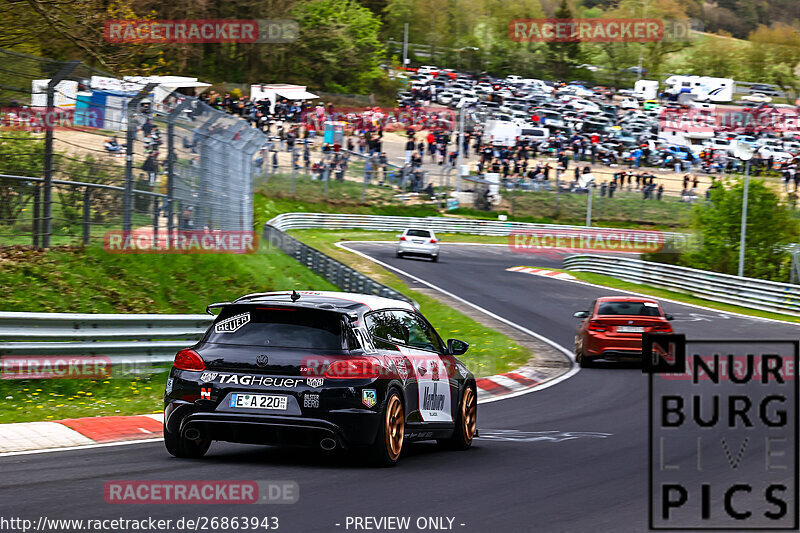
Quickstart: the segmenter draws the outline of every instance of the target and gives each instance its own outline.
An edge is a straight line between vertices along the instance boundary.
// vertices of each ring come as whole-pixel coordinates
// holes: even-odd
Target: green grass
[[[327,202],[319,182],[307,182],[302,190],[298,180],[295,196],[291,195],[284,185],[264,186],[257,187],[254,202],[255,224],[258,229],[268,220],[281,213],[292,212],[345,213],[418,217],[441,216],[445,213],[436,202],[405,204],[393,198],[394,190],[384,187],[370,186],[367,190],[367,203],[361,203],[361,185],[356,183],[338,183],[342,193],[335,193],[332,184]],[[642,201],[640,195],[631,193],[630,197],[594,200],[592,222],[595,226],[677,231],[687,229],[689,205],[671,199]],[[498,215],[506,215],[510,221],[576,225],[584,226],[586,210],[586,195],[567,193],[560,195],[558,214],[555,208],[555,194],[548,192],[516,192],[514,214],[510,210],[500,209],[490,212],[464,207],[446,212],[447,216],[492,220],[497,220]],[[504,198],[510,202],[511,196],[507,192]]]
[[[337,290],[333,285],[300,265],[294,259],[276,251],[261,251],[251,255],[109,254],[97,245],[85,249],[63,248],[45,252],[19,248],[0,248],[0,287],[4,296],[3,311],[105,313],[203,313],[207,304],[216,301],[226,301],[250,292],[289,289]],[[166,372],[137,377],[102,380],[44,379],[34,380],[0,380],[0,422],[13,422],[107,415],[160,412]]]
[[[47,252],[16,248],[0,249],[0,286],[3,292],[3,311],[115,313],[203,313],[207,304],[214,301],[224,301],[252,292],[294,288],[299,289],[333,290],[334,286],[281,252],[263,250],[250,255],[216,254],[109,254],[98,246],[54,249]]]
[[[346,234],[348,240],[370,240],[362,238],[372,235],[380,240],[386,238],[387,233],[375,232],[347,232],[312,230],[296,230],[289,233],[309,245],[364,273],[415,300],[420,306],[420,310],[431,322],[443,338],[458,338],[469,343],[472,347],[465,355],[459,356],[476,376],[485,376],[505,372],[522,365],[532,357],[529,351],[501,333],[489,329],[467,316],[420,292],[412,290],[397,276],[376,264],[361,257],[335,246],[342,234]]]
[[[689,220],[690,204],[678,201],[677,198],[664,196],[661,201],[653,200],[643,200],[640,193],[618,191],[614,198],[602,197],[593,194],[592,221],[594,225],[631,228],[640,227],[648,229],[674,229],[688,227]],[[549,223],[584,225],[586,218],[588,194],[561,193],[556,207],[556,193],[543,191],[537,192],[519,191],[514,194],[514,220]],[[504,191],[504,199],[511,203],[511,193]]]
[[[0,421],[4,423],[55,420],[70,418],[156,413],[162,410],[163,396],[167,373],[161,372],[140,377],[116,378],[104,380],[72,379],[30,380],[3,380],[0,385]]]

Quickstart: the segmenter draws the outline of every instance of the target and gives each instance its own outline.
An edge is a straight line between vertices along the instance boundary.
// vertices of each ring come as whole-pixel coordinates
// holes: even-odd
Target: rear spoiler
[[[335,312],[348,317],[351,322],[358,320],[358,314],[353,312],[346,312],[335,308],[319,307],[315,305],[304,305],[293,303],[291,304],[282,303],[282,305],[287,305],[295,307],[325,311]],[[241,302],[235,301],[233,302],[222,302],[210,304],[206,308],[206,313],[213,316],[217,316],[211,310],[221,308],[231,305],[258,305],[251,302]]]

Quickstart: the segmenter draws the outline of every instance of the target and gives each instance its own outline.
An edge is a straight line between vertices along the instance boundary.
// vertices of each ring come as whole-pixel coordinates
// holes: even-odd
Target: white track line
[[[550,387],[571,377],[580,371],[574,360],[574,356],[571,351],[552,340],[492,312],[433,284],[400,269],[376,259],[360,251],[351,249],[346,245],[372,241],[348,241],[336,243],[336,246],[367,259],[388,269],[399,273],[417,282],[427,286],[476,310],[492,318],[512,327],[545,343],[563,353],[571,364],[570,370],[564,375],[529,389],[508,394],[501,397],[484,399],[481,403],[487,403],[507,399]]]
[[[97,448],[148,443],[160,442],[164,440],[162,437],[155,438],[134,440],[91,444],[67,447],[59,448],[53,448],[37,450],[30,450],[0,453],[0,457],[16,456],[23,455],[28,455],[66,451],[83,450]]]

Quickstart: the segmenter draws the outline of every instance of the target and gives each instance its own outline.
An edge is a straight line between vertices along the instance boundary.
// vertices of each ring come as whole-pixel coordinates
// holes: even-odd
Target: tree
[[[557,78],[564,79],[568,77],[572,69],[578,64],[580,55],[581,48],[579,42],[547,42],[551,59],[553,62],[553,71]],[[555,19],[573,19],[572,12],[566,0],[561,0],[561,4],[555,12]]]
[[[379,66],[385,52],[378,37],[381,24],[372,12],[354,0],[308,0],[297,5],[292,12],[300,27],[300,37],[293,47],[292,69],[297,77],[312,82],[324,90],[335,92],[348,92],[361,93],[369,90],[372,84],[385,75]]]
[[[787,207],[781,203],[777,195],[762,180],[751,180],[749,189],[747,227],[745,247],[745,276],[778,281],[789,281],[790,254],[786,250],[786,245],[798,240],[798,223],[791,215]],[[698,250],[680,256],[679,263],[685,266],[736,275],[738,268],[740,229],[744,186],[742,179],[732,183],[714,188],[709,202],[695,207],[692,214],[692,227],[702,238],[703,247]]]
[[[35,177],[41,177],[43,169],[44,145],[42,138],[23,131],[4,130],[0,139],[0,173],[4,174]],[[30,208],[30,201],[34,192],[34,187],[31,182],[11,180],[0,180],[3,184],[0,188],[0,223],[10,224],[17,220],[23,209]]]

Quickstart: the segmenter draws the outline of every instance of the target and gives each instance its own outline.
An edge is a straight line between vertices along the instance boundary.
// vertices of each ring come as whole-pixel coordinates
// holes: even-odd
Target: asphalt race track
[[[4,457],[0,458],[0,499],[4,514],[37,520],[43,513],[49,518],[171,518],[207,516],[278,516],[281,532],[354,531],[345,527],[347,517],[411,516],[413,527],[418,517],[449,517],[454,531],[484,532],[551,531],[597,532],[647,531],[648,467],[647,377],[634,367],[583,369],[569,379],[544,390],[479,406],[478,424],[482,435],[468,452],[442,452],[433,444],[412,445],[396,469],[372,469],[360,466],[358,458],[326,455],[316,450],[294,450],[216,443],[203,460],[178,460],[168,455],[160,442]],[[517,265],[558,266],[558,261],[512,254],[506,247],[443,245],[440,262],[395,258],[392,244],[350,244],[351,248],[401,269],[571,349],[577,320],[570,315],[585,308],[594,297],[616,293],[611,290],[504,270]],[[300,486],[300,501],[292,505],[151,505],[110,505],[104,501],[103,486],[106,481],[131,479],[194,480],[295,480]],[[798,327],[666,302],[663,309],[675,316],[674,327],[691,339],[796,339]],[[715,472],[702,473],[713,480]]]

